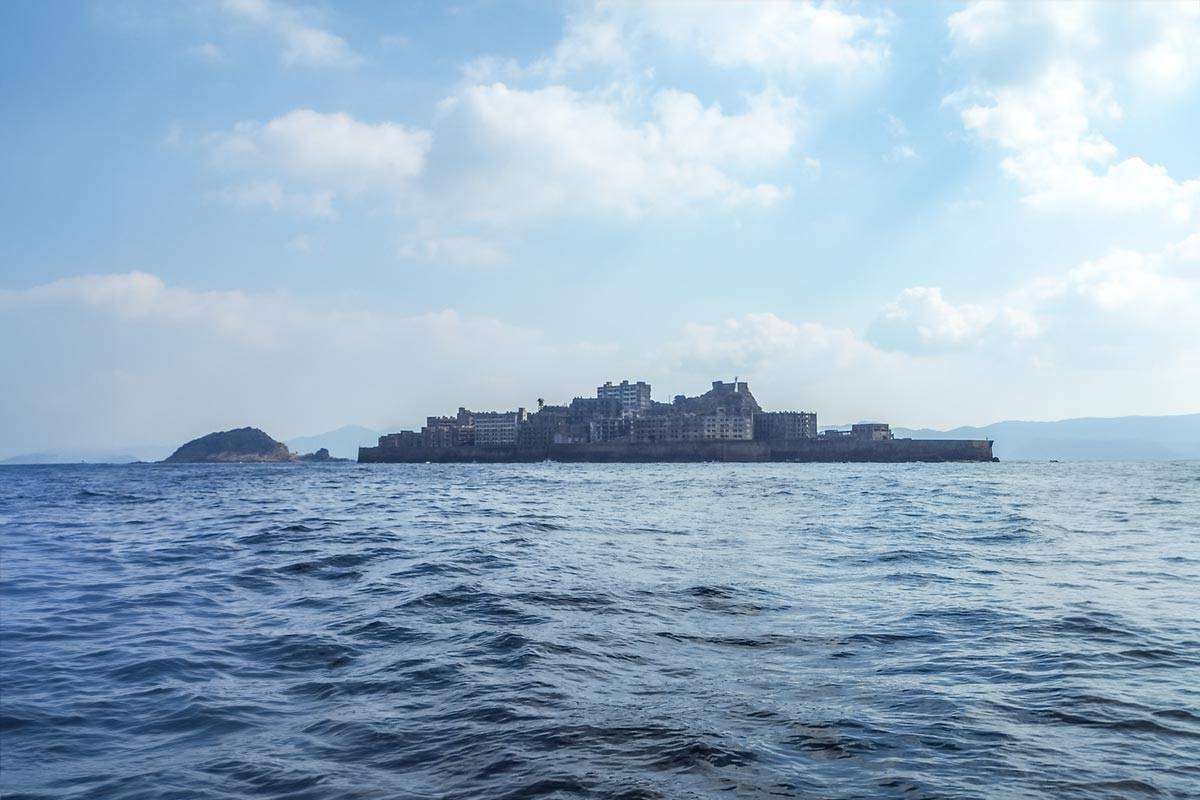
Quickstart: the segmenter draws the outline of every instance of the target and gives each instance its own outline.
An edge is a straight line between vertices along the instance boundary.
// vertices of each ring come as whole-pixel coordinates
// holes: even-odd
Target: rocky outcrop
[[[312,453],[299,456],[296,459],[303,462],[320,463],[348,462],[351,459],[338,458],[332,457],[328,449],[323,447]]]
[[[215,432],[188,442],[177,449],[172,455],[165,459],[163,463],[226,463],[249,462],[287,462],[296,459],[286,445],[273,439],[259,428],[246,427],[222,432]]]

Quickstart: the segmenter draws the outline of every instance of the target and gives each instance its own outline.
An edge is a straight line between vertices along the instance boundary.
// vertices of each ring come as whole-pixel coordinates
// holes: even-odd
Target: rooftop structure
[[[853,438],[862,440],[879,441],[890,440],[894,438],[889,425],[884,423],[861,423],[852,425],[851,434]]]
[[[748,383],[739,381],[735,378],[734,382],[728,383],[718,380],[712,382],[712,393],[720,395],[735,394],[739,393],[744,394],[749,394]]]

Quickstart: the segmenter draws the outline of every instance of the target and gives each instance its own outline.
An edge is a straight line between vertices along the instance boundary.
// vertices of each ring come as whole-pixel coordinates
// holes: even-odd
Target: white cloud
[[[315,216],[334,216],[333,201],[338,194],[355,193],[370,189],[397,192],[407,188],[414,177],[422,170],[433,139],[429,132],[390,122],[375,124],[359,121],[344,113],[324,113],[300,108],[264,123],[242,121],[230,131],[208,137],[214,163],[228,170],[247,172],[256,177],[246,186],[227,190],[224,194],[234,204],[246,207],[263,207]]]
[[[782,161],[793,148],[801,122],[798,100],[772,92],[748,97],[744,113],[727,115],[718,105],[704,106],[694,95],[669,89],[653,96],[647,121],[639,121],[641,109],[622,98],[614,99],[555,86],[528,91],[497,84],[466,87],[442,103],[436,133],[448,145],[438,179],[456,207],[475,220],[522,221],[549,214],[608,213],[629,217],[680,211],[701,203],[768,205],[787,195],[788,188],[752,180],[753,171]]]
[[[793,323],[770,312],[749,313],[742,318],[730,318],[719,324],[690,323],[685,326],[683,338],[674,345],[673,354],[685,367],[721,373],[732,371],[750,372],[764,369],[780,362],[801,361],[812,364],[846,365],[873,354],[873,348],[848,329],[833,328],[814,322]]]
[[[280,58],[284,66],[354,67],[362,60],[349,46],[345,40],[318,25],[315,12],[290,6],[277,0],[220,0],[220,7],[233,18],[268,32],[279,39],[283,47]]]
[[[664,3],[595,4],[590,10],[570,16],[554,57],[546,63],[553,74],[595,63],[620,64],[631,62],[633,50],[649,50],[666,45],[675,50],[694,54],[723,68],[743,67],[788,73],[819,72],[843,76],[875,71],[889,58],[888,35],[891,15],[863,16],[831,3],[795,2],[750,3],[676,2]]]
[[[949,303],[937,287],[914,287],[903,290],[896,299],[883,307],[868,331],[868,339],[881,347],[915,353],[967,350],[995,352],[1041,346],[1052,332],[1057,350],[1081,352],[1089,348],[1100,331],[1105,338],[1149,343],[1200,340],[1200,319],[1194,311],[1200,307],[1200,233],[1161,250],[1144,252],[1117,249],[1058,274],[1034,279],[989,305]]]
[[[237,291],[199,291],[170,287],[158,276],[139,271],[129,273],[90,275],[62,279],[23,290],[0,290],[0,308],[39,307],[73,307],[99,310],[121,318],[133,320],[163,320],[176,323],[195,324],[241,339],[259,344],[273,341],[286,328],[301,323],[303,315],[293,309],[279,296],[252,297]]]
[[[1195,262],[1200,264],[1200,233],[1192,235],[1180,242],[1167,248],[1167,254],[1180,263],[1189,265]]]
[[[1117,147],[1100,131],[1118,124],[1125,113],[1115,97],[1128,97],[1145,106],[1152,94],[1161,102],[1192,88],[1200,69],[1200,3],[1167,1],[1151,3],[1063,2],[1005,3],[980,0],[950,15],[947,24],[956,62],[967,71],[969,86],[947,98],[948,104],[962,104],[962,124],[982,142],[995,143],[1007,151],[1001,168],[1023,188],[1025,201],[1035,208],[1115,214],[1158,212],[1177,222],[1195,219],[1200,212],[1200,180],[1173,178],[1165,167],[1135,155],[1119,159]]]
[[[262,124],[255,122],[238,123],[231,132],[214,137],[215,157],[222,162],[267,167],[305,177],[331,181],[343,186],[361,187],[373,184],[398,182],[416,175],[421,169],[431,144],[430,132],[391,122],[375,123],[361,122],[344,113],[322,113],[308,109],[297,109]]]
[[[1147,252],[1116,249],[1071,269],[1063,277],[1035,280],[1025,293],[1042,303],[1069,297],[1082,298],[1098,311],[1124,315],[1159,325],[1178,325],[1200,337],[1200,319],[1195,312],[1200,306],[1200,234],[1195,234],[1180,242],[1157,251]]]
[[[568,15],[564,28],[564,34],[556,46],[553,56],[533,65],[531,71],[546,74],[553,78],[559,78],[567,72],[593,64],[622,65],[631,62],[632,56],[627,46],[630,36],[621,21],[612,17],[610,13],[598,7],[585,12]]]
[[[598,212],[630,217],[682,211],[701,204],[765,206],[788,196],[788,187],[755,180],[755,175],[789,157],[803,120],[798,100],[771,91],[747,97],[743,113],[728,114],[717,105],[704,106],[693,94],[672,90],[658,92],[646,103],[630,97],[577,92],[558,85],[530,91],[494,85],[465,87],[441,103],[434,133],[394,123],[364,123],[346,114],[297,109],[265,123],[244,122],[208,138],[213,163],[225,169],[250,175],[245,185],[223,191],[222,196],[241,207],[262,207],[314,216],[332,216],[336,197],[370,190],[384,192],[408,207],[450,221],[529,224],[545,217]],[[431,248],[464,256],[468,240],[438,235],[421,248],[424,257],[435,258]],[[497,261],[496,252],[485,254],[477,246],[473,260]]]
[[[1025,190],[1025,201],[1034,207],[1061,210],[1088,209],[1112,213],[1122,213],[1161,210],[1177,221],[1188,221],[1200,211],[1200,180],[1175,181],[1162,166],[1148,164],[1137,156],[1116,162],[1117,148],[1101,134],[1092,130],[1092,120],[1118,121],[1123,113],[1107,85],[1086,84],[1078,66],[1071,62],[1055,62],[1033,82],[984,92],[985,101],[968,105],[960,111],[964,126],[981,140],[997,144],[1010,153],[1002,160],[1002,169]]]
[[[211,42],[201,42],[188,47],[185,51],[187,55],[197,60],[204,61],[213,64],[224,63],[227,59],[227,55],[221,47]]]
[[[909,132],[907,125],[900,119],[889,112],[881,110],[884,126],[892,138],[898,140],[904,140],[908,138]],[[890,150],[883,155],[883,160],[890,162],[896,162],[916,159],[917,154],[914,148],[909,144],[903,141],[898,141]]]
[[[228,187],[216,195],[231,205],[244,209],[267,209],[277,212],[285,212],[303,216],[328,219],[333,219],[337,217],[333,204],[334,194],[330,191],[318,191],[308,192],[287,190],[278,181],[268,180],[262,180],[235,187]]]
[[[286,245],[288,249],[298,253],[309,254],[313,252],[314,248],[314,244],[312,238],[305,234],[299,234],[290,239]]]
[[[636,92],[579,92],[559,85],[526,91],[499,84],[465,86],[440,103],[432,132],[394,123],[368,123],[344,114],[297,109],[264,123],[251,120],[205,138],[212,164],[240,180],[217,195],[240,208],[262,208],[314,217],[334,218],[342,198],[366,193],[384,197],[417,233],[410,232],[398,252],[406,259],[495,265],[507,259],[495,241],[497,228],[523,228],[558,219],[597,214],[629,219],[690,212],[698,208],[767,207],[790,195],[790,187],[762,179],[791,156],[805,117],[797,99],[772,91],[746,96],[743,109],[733,114],[683,91],[665,90],[644,98]],[[820,166],[813,158],[804,160],[811,171]]]
[[[1078,66],[1068,61],[1052,65],[1034,84],[1007,88],[988,93],[993,104],[971,106],[962,111],[963,122],[968,128],[1008,149],[1020,151],[1042,149],[1069,161],[1096,162],[1110,160],[1117,149],[1097,133],[1089,133],[1091,118],[1119,120],[1123,113],[1107,86],[1089,87],[1084,85]]]
[[[909,132],[907,125],[899,118],[887,111],[881,111],[885,127],[890,135],[895,138],[908,138]]]
[[[387,34],[379,37],[379,43],[382,48],[391,50],[394,49],[401,49],[407,47],[411,44],[410,38],[401,34]]]
[[[148,272],[76,276],[20,290],[0,290],[0,326],[7,333],[37,322],[53,325],[57,336],[0,349],[0,361],[7,369],[23,363],[21,396],[8,398],[9,408],[30,409],[24,443],[7,442],[10,449],[20,449],[37,440],[90,442],[107,438],[128,443],[182,441],[208,431],[253,424],[278,438],[328,429],[353,421],[372,426],[407,424],[460,403],[476,408],[530,407],[538,395],[565,399],[600,375],[615,373],[623,361],[613,348],[582,344],[489,317],[466,314],[452,309],[420,313],[366,309],[352,300],[330,297],[313,304],[286,294],[194,289],[172,285]]]
[[[475,237],[465,236],[437,236],[426,238],[416,238],[403,242],[398,249],[399,257],[406,260],[487,266],[499,265],[507,262],[508,258],[504,248],[495,242]]]
[[[291,346],[314,338],[331,339],[353,347],[372,339],[388,349],[405,340],[433,344],[458,356],[490,355],[490,347],[500,341],[515,348],[536,345],[539,335],[491,318],[467,316],[450,309],[408,316],[376,313],[359,309],[313,308],[282,293],[250,293],[237,290],[199,290],[169,285],[156,274],[133,271],[125,273],[97,274],[66,278],[20,290],[0,289],[0,309],[90,309],[124,320],[143,322],[167,322],[229,337],[243,345],[272,349]]]
[[[951,200],[946,202],[944,207],[951,213],[956,214],[961,214],[973,212],[983,207],[983,202],[975,198],[963,198]]]
[[[1044,416],[1080,414],[1079,397],[1087,397],[1094,413],[1145,413],[1147,396],[1176,413],[1194,410],[1200,372],[1195,370],[1200,324],[1200,233],[1174,245],[1152,252],[1114,251],[1056,275],[1026,284],[988,304],[952,303],[935,287],[911,287],[883,307],[862,338],[855,331],[811,321],[793,321],[769,312],[750,314],[716,323],[690,323],[665,354],[682,375],[738,375],[753,381],[760,400],[772,406],[802,406],[835,416],[838,422],[875,417],[908,422],[926,418],[935,407],[942,423],[966,407],[974,422],[1012,416],[1015,409],[1037,407]]]
[[[948,17],[947,24],[957,57],[971,58],[993,50],[1008,51],[1015,42],[1024,41],[1029,51],[1043,46],[1059,49],[1070,46],[1088,48],[1096,46],[1101,40],[1096,12],[1097,4],[1084,0],[1064,0],[1042,3],[1013,3],[1000,0],[976,0]]]
[[[1041,332],[1041,325],[1031,312],[1011,307],[991,309],[971,304],[953,305],[945,300],[939,287],[912,287],[902,291],[896,299],[884,306],[869,330],[869,338],[882,347],[917,352],[924,352],[962,347],[977,347],[988,343],[1034,338]]]
[[[972,368],[944,358],[916,358],[904,353],[879,350],[849,330],[811,321],[792,321],[768,311],[727,319],[718,323],[690,322],[662,356],[673,364],[676,384],[691,393],[714,377],[746,379],[759,402],[769,409],[803,409],[817,412],[823,425],[867,419],[896,422],[930,419],[928,394],[932,393],[956,408],[965,406],[957,401],[979,384],[963,378]],[[955,418],[958,412],[944,409],[939,419]],[[979,405],[971,404],[972,413],[990,413]]]
[[[1074,269],[1068,275],[1069,286],[1076,292],[1087,297],[1103,310],[1131,310],[1150,315],[1164,313],[1173,309],[1186,310],[1191,317],[1200,307],[1200,281],[1172,275],[1157,268],[1151,259],[1140,253],[1125,251],[1118,251]]]
[[[1200,37],[1200,4],[1187,0],[1162,0],[1150,3],[1097,2],[1090,0],[1058,0],[1054,2],[999,2],[995,0],[980,0],[949,16],[947,22],[955,57],[993,82],[1006,76],[1041,73],[1051,61],[1069,59],[1115,78],[1131,77],[1141,88],[1171,96],[1190,89],[1200,72],[1200,50],[1194,45]]]
[[[797,132],[799,104],[797,100],[770,91],[748,97],[746,113],[739,115],[725,115],[718,105],[704,107],[695,95],[677,90],[663,90],[655,96],[654,106],[664,145],[677,153],[680,159],[749,165],[770,164],[784,158],[792,148]]]

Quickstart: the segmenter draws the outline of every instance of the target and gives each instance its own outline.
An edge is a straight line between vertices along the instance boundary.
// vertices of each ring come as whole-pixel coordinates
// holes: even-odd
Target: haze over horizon
[[[765,408],[815,410],[823,424],[865,419],[939,429],[1006,421],[1200,412],[1200,150],[1186,133],[1200,128],[1200,2],[886,5],[882,4],[335,4],[253,0],[218,0],[191,5],[95,0],[73,15],[52,4],[13,1],[0,8],[4,236],[0,237],[0,456],[36,450],[180,443],[205,432],[255,424],[281,440],[357,424],[379,429],[464,407],[507,408],[568,400],[607,380],[646,379],[660,400],[740,375]]]

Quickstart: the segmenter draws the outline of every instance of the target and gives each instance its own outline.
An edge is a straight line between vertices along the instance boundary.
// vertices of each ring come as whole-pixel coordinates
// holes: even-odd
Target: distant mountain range
[[[41,451],[21,454],[0,460],[0,464],[70,464],[75,463],[120,464],[141,461],[158,461],[170,455],[174,448],[167,446],[138,446],[118,449],[102,449],[98,448],[86,449],[75,448]]]
[[[360,426],[348,425],[322,434],[294,438],[285,442],[294,452],[309,453],[325,447],[333,457],[357,459],[359,446],[375,446],[383,433]]]
[[[993,439],[993,453],[1003,460],[1155,460],[1200,459],[1200,413],[1175,416],[1134,416],[1114,418],[1080,418],[1049,422],[1005,421],[981,427],[960,427],[945,431],[895,428],[896,437]]]
[[[1200,459],[1200,414],[1172,416],[1136,416],[1113,418],[1080,418],[1049,422],[1005,421],[979,427],[962,427],[946,430],[894,428],[895,436],[920,439],[943,438],[993,439],[995,455],[1004,460],[1155,460]],[[65,449],[23,454],[0,460],[0,464],[115,463],[161,460],[171,454],[174,448],[169,446],[143,446],[109,450]],[[355,425],[349,425],[319,435],[299,437],[285,441],[292,451],[306,454],[326,447],[333,457],[356,459],[358,446],[373,446],[382,432]]]

